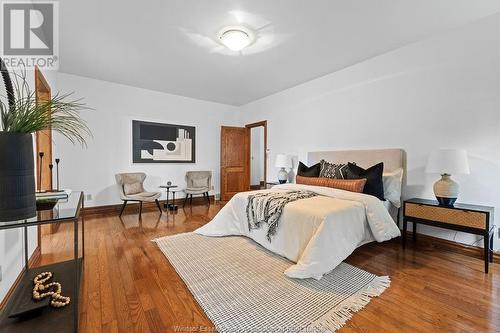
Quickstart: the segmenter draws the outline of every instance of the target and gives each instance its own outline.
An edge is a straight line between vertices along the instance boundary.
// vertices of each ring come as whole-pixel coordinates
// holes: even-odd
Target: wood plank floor
[[[175,271],[151,239],[161,236],[191,231],[208,222],[221,207],[217,204],[210,206],[196,206],[179,211],[176,215],[160,215],[154,211],[143,213],[143,220],[139,223],[137,214],[124,215],[121,219],[117,216],[103,216],[87,218],[85,224],[85,262],[81,301],[80,332],[209,332],[212,325]],[[389,275],[392,280],[391,287],[384,292],[381,297],[375,298],[346,324],[340,332],[500,332],[500,265],[496,263],[490,266],[490,275],[483,274],[483,260],[457,253],[441,251],[423,242],[411,246],[402,252],[398,240],[381,244],[368,244],[358,249],[348,258],[347,262],[378,275]],[[72,227],[62,225],[56,234],[42,236],[42,264],[70,258],[72,254]]]

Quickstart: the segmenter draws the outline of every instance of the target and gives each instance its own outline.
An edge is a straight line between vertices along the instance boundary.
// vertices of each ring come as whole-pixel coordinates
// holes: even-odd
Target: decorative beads
[[[70,303],[70,297],[60,295],[62,291],[62,285],[58,282],[52,282],[45,285],[43,284],[51,279],[53,275],[51,272],[44,272],[39,274],[34,278],[33,299],[37,300],[37,301],[49,296],[52,298],[51,303],[50,303],[52,307],[59,308],[66,306]]]

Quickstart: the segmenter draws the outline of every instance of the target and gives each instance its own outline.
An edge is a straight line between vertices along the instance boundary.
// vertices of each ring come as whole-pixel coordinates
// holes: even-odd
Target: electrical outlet
[[[86,194],[85,198],[87,202],[88,201],[91,201],[92,199],[92,194]]]

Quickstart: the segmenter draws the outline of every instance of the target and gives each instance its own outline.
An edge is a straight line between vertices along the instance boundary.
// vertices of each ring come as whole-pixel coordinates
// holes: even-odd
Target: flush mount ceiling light
[[[228,48],[233,51],[239,51],[243,49],[253,43],[255,39],[255,34],[249,29],[245,27],[239,26],[231,26],[221,29],[218,35],[218,38],[221,43]]]

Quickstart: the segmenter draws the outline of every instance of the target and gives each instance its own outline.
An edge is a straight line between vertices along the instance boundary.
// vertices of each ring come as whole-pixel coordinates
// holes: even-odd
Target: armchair
[[[139,219],[143,218],[142,217],[142,210],[143,202],[155,202],[161,214],[162,212],[158,199],[162,194],[159,192],[146,192],[144,189],[143,184],[146,177],[146,173],[121,173],[115,175],[116,180],[119,187],[120,193],[120,197],[123,203],[119,216],[121,216],[124,210],[126,205],[128,201],[136,202],[140,202],[139,213]]]

